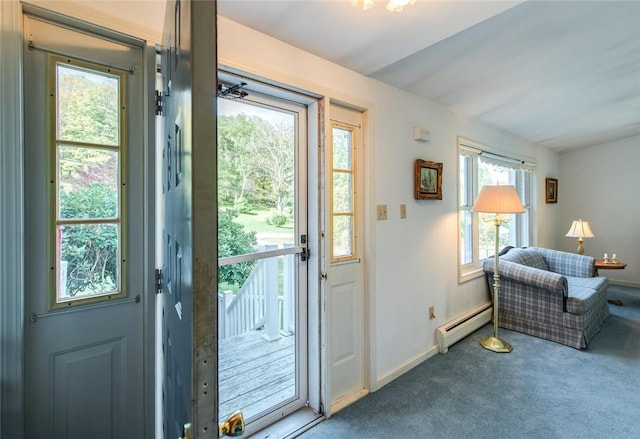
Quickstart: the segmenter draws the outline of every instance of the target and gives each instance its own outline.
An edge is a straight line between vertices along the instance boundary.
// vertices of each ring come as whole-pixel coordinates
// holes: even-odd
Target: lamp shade
[[[577,220],[574,220],[572,224],[570,229],[565,236],[569,237],[582,238],[594,238],[595,236],[592,231],[588,222],[581,219]]]
[[[484,185],[481,189],[475,202],[472,208],[473,212],[496,213],[523,213],[525,210],[514,186],[510,185]]]

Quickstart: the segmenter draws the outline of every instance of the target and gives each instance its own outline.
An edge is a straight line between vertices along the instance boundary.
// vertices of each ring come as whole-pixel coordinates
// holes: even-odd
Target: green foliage
[[[285,225],[287,220],[287,216],[283,214],[279,213],[275,213],[275,214],[268,218],[267,222],[269,223],[267,224],[273,225],[277,227],[281,227]]]
[[[87,71],[69,66],[58,66],[58,73],[57,95],[59,124],[59,138],[69,140],[99,144],[119,145],[119,82],[116,77]]]
[[[253,211],[253,207],[250,202],[249,202],[244,198],[240,198],[235,201],[233,208],[239,213],[244,214],[249,214]]]
[[[255,232],[246,232],[241,224],[236,223],[234,219],[238,217],[238,212],[233,209],[218,210],[218,258],[243,254],[252,253],[256,244],[256,236]],[[255,266],[255,261],[224,266],[219,268],[218,276],[219,282],[234,285],[238,287],[242,286]]]
[[[253,208],[260,207],[273,207],[280,213],[284,213],[284,208],[293,200],[294,192],[295,149],[293,127],[276,126],[261,117],[239,114],[232,116],[218,116],[218,156],[219,202],[224,205],[236,205],[240,199]]]
[[[67,295],[73,297],[79,294],[105,292],[115,288],[117,281],[118,234],[117,226],[108,224],[65,225],[62,236],[62,245],[61,260],[67,262]],[[60,194],[60,215],[64,218],[112,218],[117,210],[117,195],[114,189],[102,183],[92,183],[85,187],[70,191],[62,190]]]

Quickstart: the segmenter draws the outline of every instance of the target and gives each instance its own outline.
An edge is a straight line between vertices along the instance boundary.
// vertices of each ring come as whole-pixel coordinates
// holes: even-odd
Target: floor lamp
[[[495,227],[495,243],[493,285],[493,336],[484,338],[479,342],[484,348],[497,352],[511,352],[513,346],[498,337],[498,301],[500,282],[500,278],[498,270],[499,262],[499,229],[500,225],[508,221],[502,214],[522,213],[524,210],[522,203],[513,185],[485,185],[482,188],[472,208],[473,212],[494,213],[495,217],[489,221],[494,221]]]

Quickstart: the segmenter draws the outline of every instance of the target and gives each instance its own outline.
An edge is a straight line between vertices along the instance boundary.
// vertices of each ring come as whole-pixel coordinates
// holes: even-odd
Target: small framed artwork
[[[415,161],[414,172],[414,195],[415,199],[424,200],[442,200],[442,180],[443,164],[441,163],[434,162],[418,159]]]
[[[546,178],[545,181],[546,184],[545,189],[545,200],[547,204],[553,203],[557,203],[558,199],[558,180],[554,178]]]

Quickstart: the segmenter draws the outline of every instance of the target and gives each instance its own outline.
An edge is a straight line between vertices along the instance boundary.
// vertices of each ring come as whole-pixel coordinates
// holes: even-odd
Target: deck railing
[[[294,271],[295,254],[288,254],[259,260],[245,282],[236,294],[230,291],[218,292],[218,335],[220,339],[242,334],[257,329],[264,329],[264,337],[268,340],[277,340],[283,335],[291,335],[295,330],[294,299],[295,275]],[[278,245],[266,245],[265,250],[276,250]],[[282,263],[282,273],[278,267]]]

